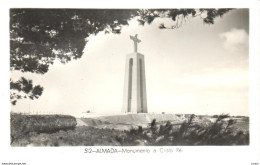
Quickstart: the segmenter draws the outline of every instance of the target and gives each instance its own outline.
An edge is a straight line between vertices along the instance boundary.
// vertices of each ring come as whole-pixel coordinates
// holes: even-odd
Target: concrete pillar
[[[145,66],[144,55],[141,54],[137,52],[133,52],[135,53],[128,54],[126,58],[125,79],[124,84],[123,105],[122,112],[125,113],[147,113],[147,102],[146,87],[145,70]]]

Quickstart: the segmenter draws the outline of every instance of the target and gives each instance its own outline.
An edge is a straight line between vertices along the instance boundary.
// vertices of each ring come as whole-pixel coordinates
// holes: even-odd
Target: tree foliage
[[[174,25],[171,27],[165,27],[163,23],[158,27],[161,29],[172,29],[180,27],[183,21],[189,17],[194,17],[201,16],[202,13],[207,13],[206,17],[202,18],[204,23],[209,24],[214,24],[214,18],[222,16],[231,9],[24,9],[26,8],[20,9],[10,9],[10,70],[17,70],[23,72],[28,72],[40,74],[44,74],[48,71],[49,67],[54,61],[56,59],[60,60],[64,64],[72,60],[81,58],[85,46],[88,40],[86,39],[91,35],[95,35],[100,32],[120,34],[122,25],[128,25],[128,21],[135,17],[138,17],[138,21],[142,26],[146,23],[151,24],[155,18],[172,18]],[[17,90],[11,80],[10,90]],[[21,98],[18,93],[16,98],[11,95],[11,102],[13,102],[12,98],[20,99]],[[37,86],[38,91],[43,91],[43,87]],[[25,78],[21,78],[24,79],[15,83],[16,85],[23,82]],[[32,98],[38,98],[39,94],[37,96]]]
[[[10,84],[10,88],[12,89],[10,97],[11,98],[11,102],[14,106],[15,105],[18,99],[25,98],[30,97],[28,98],[32,99],[32,100],[36,98],[36,99],[40,97],[43,91],[43,87],[42,87],[39,85],[33,86],[32,80],[28,80],[23,77],[21,77],[21,79],[15,82],[14,83],[11,79]]]
[[[71,60],[80,58],[82,56],[84,47],[87,41],[86,38],[92,34],[96,34],[101,31],[111,32],[116,33],[120,33],[120,26],[127,24],[127,20],[131,18],[132,13],[134,13],[134,10],[124,10],[124,13],[120,10],[91,10],[65,9],[61,10],[57,9],[11,9],[10,14],[11,19],[10,22],[11,68],[13,70],[18,70],[24,72],[38,73],[43,74],[47,72],[50,64],[53,64],[54,59],[59,59],[62,63],[66,63]]]
[[[61,9],[10,9],[10,66],[11,70],[17,70],[23,72],[28,72],[40,74],[44,74],[48,71],[49,67],[54,61],[56,59],[60,60],[62,63],[66,63],[74,59],[78,59],[82,56],[85,45],[87,41],[87,37],[93,34],[96,34],[101,31],[116,33],[120,33],[120,29],[122,25],[126,25],[128,20],[133,16],[136,15],[136,10],[116,10],[95,10]],[[11,99],[12,104],[15,104],[17,99],[25,98],[16,92],[24,89],[18,89],[11,83],[10,87],[12,92]],[[21,83],[22,86],[24,81],[23,81],[19,81],[14,84]],[[44,90],[39,86],[35,86],[39,89]],[[31,98],[37,98],[30,95],[28,96]],[[25,90],[24,94],[28,94]]]
[[[182,26],[183,22],[186,22],[187,19],[191,17],[200,17],[205,24],[214,24],[214,22],[215,18],[220,17],[221,17],[226,13],[233,9],[228,9],[225,8],[221,9],[147,9],[139,10],[140,19],[138,19],[139,22],[142,26],[146,23],[150,24],[157,18],[170,18],[175,23],[170,27],[166,27],[162,22],[159,27],[161,29],[173,29],[178,28]]]

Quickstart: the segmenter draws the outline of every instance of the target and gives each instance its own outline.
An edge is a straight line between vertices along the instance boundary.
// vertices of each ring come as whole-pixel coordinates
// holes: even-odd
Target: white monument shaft
[[[130,36],[130,39],[132,39],[134,43],[134,52],[126,56],[126,57],[125,80],[124,85],[123,108],[122,109],[123,113],[147,113],[147,104],[146,87],[145,70],[145,66],[144,55],[141,54],[137,52],[137,44],[141,42],[142,41],[137,38],[137,35],[133,36]]]

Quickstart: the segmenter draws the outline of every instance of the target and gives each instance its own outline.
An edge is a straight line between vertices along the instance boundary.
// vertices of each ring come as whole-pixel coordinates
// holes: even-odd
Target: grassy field
[[[249,132],[248,127],[249,123],[249,119],[245,117],[239,119],[231,118],[227,115],[220,115],[215,118],[214,121],[206,120],[197,120],[202,117],[197,117],[194,115],[188,115],[186,120],[182,121],[180,124],[173,121],[159,121],[153,120],[150,124],[145,127],[143,126],[135,127],[125,130],[119,130],[108,128],[104,128],[89,126],[79,126],[75,127],[75,118],[71,116],[60,116],[56,115],[42,116],[34,116],[34,117],[26,115],[24,116],[13,114],[14,116],[11,115],[11,130],[12,146],[135,146],[139,145],[144,146],[165,145],[169,146],[180,145],[184,146],[189,145],[189,146],[208,145],[249,145]],[[23,124],[19,124],[20,121]]]

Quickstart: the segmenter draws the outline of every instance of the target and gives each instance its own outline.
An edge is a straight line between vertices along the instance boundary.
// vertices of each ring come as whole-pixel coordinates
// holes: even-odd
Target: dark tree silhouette
[[[231,9],[10,9],[10,70],[17,70],[23,72],[28,72],[42,74],[48,72],[49,66],[57,59],[64,63],[81,58],[85,46],[88,40],[86,39],[92,34],[96,35],[98,32],[103,31],[106,33],[120,34],[122,25],[128,25],[128,21],[137,16],[139,21],[142,26],[146,23],[151,24],[155,18],[172,18],[174,25],[170,27],[165,27],[163,23],[158,27],[161,29],[172,29],[180,27],[183,21],[189,17],[194,17],[201,16],[202,13],[207,13],[206,17],[202,19],[205,24],[214,24],[214,20],[215,18],[223,15]],[[30,97],[31,99],[38,98],[42,93],[43,89],[44,88],[38,85],[32,88],[30,92],[26,91],[26,88],[23,88],[26,81],[32,86],[32,81],[24,78],[16,82],[10,81],[11,97],[11,103],[15,104],[18,99]],[[28,96],[22,97],[21,92]]]
[[[184,21],[185,22],[190,17],[197,17],[199,16],[205,24],[214,24],[214,19],[218,17],[222,17],[225,13],[233,9],[228,9],[225,8],[221,9],[143,9],[138,11],[138,13],[140,17],[138,20],[141,25],[143,25],[146,23],[151,24],[155,18],[171,18],[174,23],[171,27],[165,27],[163,22],[159,27],[161,29],[173,29],[181,27]],[[205,17],[202,17],[202,14],[205,14]]]
[[[21,79],[15,82],[14,83],[11,79],[10,84],[10,88],[12,89],[11,94],[10,96],[12,101],[10,102],[14,105],[16,104],[17,100],[18,99],[30,97],[28,98],[32,99],[39,98],[39,96],[41,96],[43,89],[44,88],[38,85],[33,87],[32,80],[28,80],[23,77],[21,77]]]

